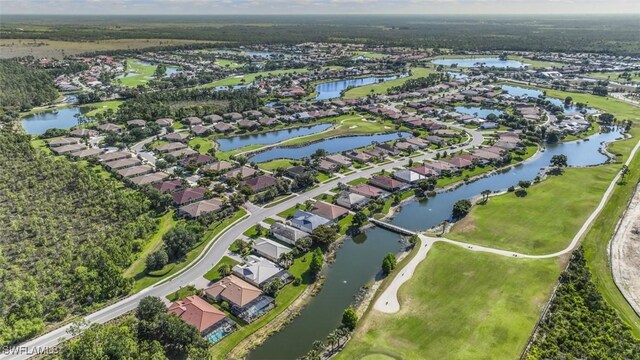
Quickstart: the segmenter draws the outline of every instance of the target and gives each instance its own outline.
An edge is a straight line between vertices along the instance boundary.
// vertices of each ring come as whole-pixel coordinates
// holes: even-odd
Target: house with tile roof
[[[203,299],[196,295],[192,295],[182,300],[172,303],[168,308],[168,313],[173,314],[179,317],[187,323],[193,326],[203,335],[208,334],[218,326],[226,319],[226,315]]]

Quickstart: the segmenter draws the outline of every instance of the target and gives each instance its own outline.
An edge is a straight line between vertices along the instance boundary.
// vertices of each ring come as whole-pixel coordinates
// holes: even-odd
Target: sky
[[[619,13],[624,14],[640,14],[640,0],[0,0],[0,14],[13,14],[108,15],[137,14],[154,15],[284,15],[307,14],[317,15],[322,14],[410,14],[414,15],[423,14],[599,14]]]

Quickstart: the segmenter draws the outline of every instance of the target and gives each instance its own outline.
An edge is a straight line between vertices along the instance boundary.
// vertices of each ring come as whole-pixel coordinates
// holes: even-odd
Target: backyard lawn
[[[486,205],[475,205],[467,216],[455,224],[447,237],[455,240],[529,254],[546,254],[562,250],[567,246],[600,201],[605,190],[619,169],[618,164],[587,168],[570,168],[565,170],[563,175],[550,177],[541,183],[533,185],[527,190],[528,195],[519,198],[514,192],[492,197]]]
[[[365,359],[386,358],[403,359],[517,359],[537,321],[543,307],[551,293],[552,285],[559,275],[562,268],[556,259],[540,260],[514,259],[491,254],[472,252],[446,243],[436,243],[426,258],[418,267],[412,279],[400,288],[401,311],[394,314],[386,314],[372,310],[367,313],[358,325],[354,337],[336,359]]]

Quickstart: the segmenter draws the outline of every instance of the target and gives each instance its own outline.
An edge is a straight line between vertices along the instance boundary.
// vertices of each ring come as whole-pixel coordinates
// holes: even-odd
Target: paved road
[[[386,313],[394,313],[400,311],[400,304],[397,296],[399,288],[407,281],[411,278],[416,268],[426,257],[428,252],[434,243],[439,241],[449,243],[473,251],[485,252],[514,258],[539,259],[554,258],[568,253],[574,250],[602,210],[606,204],[620,179],[621,175],[619,172],[611,182],[598,205],[583,224],[568,246],[562,250],[551,254],[535,255],[524,254],[506,250],[476,245],[444,238],[445,237],[430,237],[419,233],[421,243],[416,256],[407,263],[404,268],[399,269],[396,276],[385,290],[378,298],[374,306],[375,310]],[[639,140],[625,163],[628,167],[640,147],[640,141]]]
[[[277,214],[307,200],[312,199],[338,186],[338,183],[346,183],[361,177],[367,177],[382,170],[391,171],[394,167],[403,166],[409,161],[408,157],[364,170],[356,170],[353,174],[346,175],[320,185],[316,188],[269,208],[262,208],[253,206],[248,216],[237,222],[210,244],[191,265],[172,277],[159,284],[127,297],[114,304],[88,315],[84,319],[90,323],[104,323],[135,309],[141,299],[147,296],[154,296],[162,298],[187,285],[202,284],[201,277],[218,263],[234,240],[242,236],[245,231],[255,224],[269,217],[273,217]],[[20,345],[26,352],[19,355],[0,353],[0,359],[26,359],[34,355],[34,351],[53,347],[71,336],[66,332],[71,325],[67,325],[40,336]],[[457,148],[457,150],[467,149],[481,145],[484,139],[482,133],[476,130],[467,129],[450,123],[442,123],[448,126],[461,129],[471,134],[472,138],[470,142]],[[434,158],[435,153],[429,151],[411,159],[416,162]],[[152,141],[152,137],[133,146],[141,149],[145,141]]]
[[[153,141],[158,137],[162,137],[166,132],[166,128],[162,128],[160,134],[149,137],[131,146],[130,149],[149,163],[154,166],[157,160],[153,152],[147,151],[144,150],[144,146],[149,143]]]

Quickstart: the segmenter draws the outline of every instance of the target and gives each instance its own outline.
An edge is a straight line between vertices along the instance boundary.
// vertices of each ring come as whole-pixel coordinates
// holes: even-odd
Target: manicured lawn
[[[249,145],[245,147],[240,148],[228,151],[218,151],[214,154],[218,160],[224,160],[229,161],[232,156],[245,152],[262,148],[265,145],[257,144],[252,144],[254,145]]]
[[[174,218],[175,210],[170,210],[159,219],[158,231],[150,237],[136,259],[124,273],[123,276],[128,277],[134,276],[145,272],[145,263],[147,255],[159,248],[162,244],[162,236],[178,223]]]
[[[242,67],[243,65],[231,60],[225,59],[216,59],[214,64],[224,67],[233,68],[231,69]]]
[[[132,58],[127,58],[127,67],[126,72],[131,73],[136,73],[136,75],[122,78],[115,80],[120,84],[129,87],[136,87],[139,85],[144,85],[151,79],[149,79],[154,73],[156,69],[157,65],[147,65],[140,62],[136,59]]]
[[[256,238],[263,235],[263,234],[265,230],[263,227],[262,232],[263,233],[259,233],[257,228],[257,224],[256,224],[244,232],[243,235],[244,235],[251,238]]]
[[[370,355],[387,356],[397,359],[517,359],[537,321],[541,311],[550,294],[554,282],[560,274],[560,266],[555,259],[543,260],[514,259],[486,253],[476,253],[444,243],[436,243],[426,258],[418,267],[412,279],[400,288],[401,311],[394,314],[386,314],[371,310],[359,323],[354,336],[336,359],[371,359]]]
[[[285,168],[285,169],[293,166],[294,164],[293,160],[287,159],[276,159],[266,162],[260,163],[259,166],[261,169],[269,171],[273,171],[279,168]]]
[[[165,274],[156,277],[143,273],[136,276],[132,291],[133,293],[137,292],[162,280],[173,275],[190,264],[204,249],[208,244],[232,223],[243,217],[247,214],[245,210],[242,209],[238,211],[231,217],[220,222],[212,224],[202,237],[202,242],[187,254],[182,262],[173,265],[170,271]]]
[[[332,178],[332,176],[322,172],[318,172],[316,176],[316,180],[317,180],[322,183]]]
[[[328,203],[332,203],[335,197],[335,195],[325,194],[327,193],[323,194],[313,197],[318,200],[321,200]]]
[[[204,278],[212,282],[214,282],[220,280],[221,278],[219,274],[218,270],[222,265],[227,264],[234,266],[239,263],[237,261],[227,256],[223,256],[221,260],[208,272],[204,275]]]
[[[302,282],[298,287],[291,284],[286,285],[278,294],[276,298],[276,307],[268,313],[249,325],[243,326],[213,346],[211,352],[215,359],[225,359],[230,351],[241,341],[268,323],[278,315],[288,308],[294,300],[298,298],[311,282],[309,278],[308,270],[311,259],[311,253],[308,253],[303,256],[295,260],[293,265],[288,270],[293,276],[303,278]]]
[[[271,218],[267,218],[262,221],[265,223],[271,225],[276,222],[276,220]]]
[[[353,186],[365,183],[369,180],[366,178],[361,178],[363,177],[359,178],[350,181],[346,184]]]
[[[284,145],[296,145],[327,138],[348,135],[359,135],[395,131],[395,125],[388,121],[373,121],[365,120],[362,115],[354,115],[348,114],[333,118],[328,118],[327,121],[335,122],[336,126],[326,131],[309,135],[291,139],[282,143]]]
[[[284,219],[286,219],[293,216],[293,215],[297,209],[302,209],[303,207],[301,203],[300,205],[302,206],[294,206],[284,211],[277,214],[280,217]]]
[[[617,72],[609,72],[593,73],[589,73],[588,76],[597,79],[607,80],[624,83],[628,81],[618,76],[624,72]],[[631,77],[631,82],[640,82],[640,76],[636,75],[639,72],[635,71],[630,71]]]
[[[364,86],[356,87],[348,91],[344,94],[344,98],[350,99],[366,97],[367,95],[374,94],[385,94],[389,88],[404,84],[408,80],[426,76],[429,74],[437,72],[432,69],[420,67],[414,67],[416,68],[411,68],[412,74],[411,76],[393,80],[390,80],[379,83],[372,84]]]
[[[191,148],[195,149],[197,144],[200,147],[196,150],[202,154],[207,154],[210,149],[213,148],[214,142],[213,144],[213,140],[206,138],[200,137],[196,137],[192,139],[191,139],[188,144]]]
[[[561,67],[568,64],[564,64],[559,62],[541,61],[537,60],[533,60],[526,58],[518,56],[508,56],[509,60],[513,60],[522,62],[528,64],[530,68],[538,68],[557,67]]]
[[[529,188],[527,197],[517,197],[514,192],[490,198],[488,204],[474,206],[469,214],[454,225],[447,237],[461,241],[529,254],[544,254],[556,252],[565,248],[600,201],[603,193],[619,168],[616,164],[598,167],[566,169],[562,176],[552,176],[546,180]]]
[[[187,297],[195,294],[198,292],[196,288],[192,286],[187,286],[182,288],[181,288],[175,292],[166,296],[167,299],[173,302],[180,300],[181,300]]]
[[[299,74],[308,72],[308,69],[304,68],[294,69],[277,70],[261,72],[253,73],[242,75],[235,76],[215,81],[204,85],[198,86],[198,88],[207,88],[221,86],[231,86],[243,84],[248,84],[252,82],[259,77],[265,77],[276,76],[293,73],[297,73]]]
[[[83,107],[92,108],[92,110],[86,113],[85,116],[94,116],[107,110],[110,109],[115,113],[123,102],[122,100],[112,100],[108,101],[105,101],[83,105]]]
[[[368,59],[380,59],[388,55],[385,54],[373,52],[363,51],[355,51],[353,57],[356,58],[360,56],[361,56]]]

